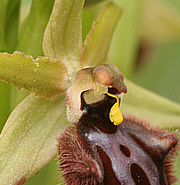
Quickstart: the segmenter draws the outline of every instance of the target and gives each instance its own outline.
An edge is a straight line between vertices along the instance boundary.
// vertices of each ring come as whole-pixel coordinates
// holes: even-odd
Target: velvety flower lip
[[[167,185],[176,182],[177,180],[172,171],[173,163],[172,164],[173,159],[176,155],[176,152],[179,147],[178,136],[177,131],[173,132],[167,132],[154,129],[146,122],[130,117],[125,117],[123,123],[117,126],[112,123],[109,118],[109,113],[112,106],[115,102],[112,97],[106,95],[102,97],[102,99],[92,103],[86,102],[88,96],[86,97],[90,92],[86,91],[81,94],[82,109],[86,110],[79,121],[76,127],[69,128],[60,136],[59,143],[59,150],[60,166],[63,170],[63,175],[68,185],[75,183],[78,185],[83,184],[102,184],[106,185],[111,184],[134,184],[141,185],[146,184],[150,185],[152,184]],[[83,161],[88,161],[88,163],[84,163]],[[76,152],[77,149],[80,152]]]

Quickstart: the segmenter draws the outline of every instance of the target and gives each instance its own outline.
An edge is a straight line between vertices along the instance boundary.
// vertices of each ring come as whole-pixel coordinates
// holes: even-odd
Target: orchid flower
[[[24,54],[21,50],[24,41],[28,46],[28,35],[18,46],[18,50],[12,54],[0,53],[0,79],[13,85],[19,89],[23,88],[32,93],[13,110],[2,131],[0,138],[0,184],[4,185],[15,184],[23,184],[33,177],[59,154],[60,162],[60,167],[64,170],[63,175],[67,184],[109,184],[112,179],[113,184],[133,182],[138,185],[139,180],[148,184],[164,183],[169,184],[175,181],[169,168],[165,167],[165,163],[172,165],[168,156],[173,155],[178,147],[178,135],[177,130],[171,133],[152,128],[139,119],[143,116],[156,127],[168,128],[171,121],[174,127],[179,127],[179,105],[158,96],[138,86],[124,78],[120,70],[114,64],[109,64],[108,53],[114,29],[122,13],[122,9],[110,1],[104,6],[82,45],[82,13],[84,0],[56,0],[48,23],[44,33],[42,49],[45,55],[36,57],[36,46],[29,46],[35,50],[33,56]],[[122,166],[117,167],[116,162],[123,162],[123,157],[127,157],[131,164],[130,172]],[[109,143],[114,143],[121,148],[118,152],[116,146],[111,152]],[[146,168],[145,163],[151,164],[154,159],[153,170]],[[72,164],[78,164],[77,168],[71,170]],[[75,160],[77,156],[82,158],[79,163]],[[72,156],[72,162],[68,159],[68,154]],[[159,178],[152,179],[157,173]],[[142,154],[146,156],[140,161]],[[105,168],[107,163],[111,169]],[[124,165],[129,165],[125,159]],[[157,160],[161,160],[160,167]],[[137,174],[143,176],[138,179]],[[118,139],[114,138],[115,132]],[[126,172],[123,177],[123,170]],[[108,133],[111,137],[107,138]],[[74,175],[73,170],[77,172]]]

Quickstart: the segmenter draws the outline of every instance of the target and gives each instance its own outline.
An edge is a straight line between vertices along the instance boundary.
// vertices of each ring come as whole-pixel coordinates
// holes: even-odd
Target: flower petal
[[[110,43],[114,29],[119,18],[122,13],[122,10],[112,2],[110,2],[106,4],[106,5],[101,11],[97,19],[93,24],[90,33],[88,34],[84,43],[84,47],[81,54],[81,65],[84,67],[91,67],[105,63],[107,60],[107,54],[109,49]]]
[[[82,10],[84,2],[84,0],[56,0],[54,6],[50,19],[45,31],[43,45],[43,50],[45,55],[52,58],[56,58],[62,60],[60,61],[64,62],[70,74],[74,71],[77,71],[80,67],[79,58],[80,60],[80,52],[82,45],[82,29],[81,31],[82,23]]]
[[[123,113],[127,116],[128,114],[131,116],[136,116],[137,118],[141,118],[146,120],[153,124],[153,125],[158,126],[161,128],[170,128],[168,127],[175,128],[180,128],[180,105],[173,102],[165,98],[159,96],[137,85],[126,79],[125,83],[127,86],[128,91],[126,95],[125,94],[121,105],[121,109]]]
[[[12,113],[7,122],[1,134],[0,139],[0,167],[1,171],[0,176],[0,185],[14,184],[22,179],[26,181],[35,175],[43,168],[56,156],[57,152],[57,140],[60,132],[64,129],[69,126],[66,120],[66,111],[65,98],[63,93],[60,97],[54,100],[49,100],[34,96],[35,95],[30,95],[18,105],[16,109]]]
[[[32,55],[35,59],[38,56],[42,56],[43,54],[42,47],[43,35],[49,19],[53,7],[54,1],[55,0],[33,0],[32,3],[29,15],[27,17],[22,27],[19,39],[18,47],[17,48],[18,50],[23,52],[28,55]]]
[[[61,94],[66,87],[67,81],[67,70],[63,63],[60,61],[50,59],[43,57],[39,57],[35,60],[30,56],[26,56],[22,53],[18,52],[13,52],[15,53],[11,55],[6,53],[0,54],[0,79],[6,82],[12,83],[15,87],[19,88],[24,88],[29,91],[39,96],[52,99],[57,97],[60,93]]]

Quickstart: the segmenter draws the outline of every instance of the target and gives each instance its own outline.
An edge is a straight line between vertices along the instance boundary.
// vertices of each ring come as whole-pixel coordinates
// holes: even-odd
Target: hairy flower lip
[[[134,175],[136,174],[137,167],[143,171],[144,171],[147,176],[148,173],[147,180],[152,181],[152,178],[149,177],[150,173],[146,168],[146,163],[141,164],[143,163],[138,164],[141,160],[142,155],[139,160],[135,161],[134,155],[136,155],[136,147],[141,147],[142,151],[143,149],[147,155],[146,157],[150,157],[153,162],[153,165],[156,165],[157,169],[158,171],[159,169],[159,183],[165,185],[168,181],[171,185],[170,181],[175,182],[175,178],[173,174],[171,177],[172,172],[170,168],[172,167],[172,163],[170,160],[169,164],[169,168],[167,164],[169,159],[174,156],[173,151],[177,149],[178,139],[174,135],[173,133],[163,133],[162,131],[154,129],[148,129],[146,123],[141,124],[141,120],[140,123],[136,123],[134,121],[129,119],[125,119],[123,124],[121,125],[123,126],[118,126],[117,132],[113,134],[106,134],[105,132],[105,137],[104,139],[101,138],[102,134],[102,132],[96,127],[94,131],[90,127],[90,131],[85,131],[85,135],[91,143],[92,143],[96,145],[102,144],[107,150],[109,147],[109,155],[112,151],[112,148],[113,142],[108,146],[108,143],[105,144],[105,138],[106,138],[113,137],[121,130],[121,134],[118,136],[122,139],[119,139],[120,143],[125,145],[130,153],[128,153],[124,152],[124,158],[128,160],[133,160],[127,165],[133,166],[133,163],[137,166],[136,168],[132,169]],[[128,142],[126,143],[123,139],[124,135],[126,137],[128,134],[128,137],[135,141],[135,147],[133,149],[131,146],[133,142]],[[165,172],[165,178],[163,175],[164,172],[161,173],[161,167],[159,167],[159,164],[164,165],[165,171],[170,169],[170,173]],[[153,141],[153,139],[157,140],[158,145],[156,146],[156,142],[151,144],[151,140],[148,139],[148,134]],[[137,136],[137,138],[131,136],[131,132]],[[144,137],[146,138],[145,142],[144,143],[142,142]],[[158,160],[154,160],[154,155],[155,157]],[[82,133],[84,129],[84,127],[83,126],[82,129]],[[115,151],[114,155],[118,154]],[[132,124],[133,124],[135,123],[134,127],[134,129]],[[166,152],[164,154],[164,150],[165,148]],[[116,162],[114,162],[114,165],[116,165]],[[84,125],[82,124],[77,127]],[[164,184],[163,181],[163,176],[164,178]],[[143,137],[138,137],[138,136],[142,136]],[[150,164],[152,163],[149,160]],[[136,165],[137,162],[138,165]],[[126,123],[129,122],[128,124]],[[108,147],[106,148],[107,145]],[[172,156],[171,155],[172,152]]]
[[[178,150],[178,146],[177,132],[167,133],[149,127],[148,123],[144,122],[143,120],[135,121],[134,118],[124,119],[124,124],[118,126],[116,132],[107,134],[95,126],[93,127],[87,123],[86,119],[80,121],[81,123],[68,128],[61,136],[59,141],[59,149],[60,167],[64,168],[62,174],[68,184],[73,184],[69,182],[77,182],[75,184],[91,184],[94,182],[98,184],[103,184],[107,185],[112,184],[134,184],[158,184],[160,185],[171,184],[176,181],[172,169],[173,165],[172,160],[173,156],[176,155],[174,151]],[[153,140],[157,140],[158,145],[152,142]],[[166,154],[164,154],[164,150],[166,147]],[[123,178],[125,173],[127,178]],[[150,167],[154,167],[154,170]],[[76,149],[78,153],[77,155]]]

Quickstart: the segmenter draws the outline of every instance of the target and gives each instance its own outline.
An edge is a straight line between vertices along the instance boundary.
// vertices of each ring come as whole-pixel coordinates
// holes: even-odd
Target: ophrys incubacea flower
[[[123,77],[118,68],[111,64],[106,64],[107,60],[107,55],[112,34],[117,21],[121,14],[121,9],[112,3],[108,3],[102,10],[97,20],[93,25],[92,29],[86,39],[82,50],[81,26],[82,10],[84,1],[74,1],[70,0],[66,1],[60,1],[56,0],[53,11],[45,32],[44,37],[43,49],[46,57],[39,57],[35,60],[31,57],[17,51],[13,55],[3,54],[0,55],[1,59],[1,79],[14,85],[19,88],[24,88],[39,96],[30,95],[13,112],[7,122],[1,134],[1,154],[2,158],[1,163],[3,169],[0,180],[1,184],[25,183],[29,179],[36,174],[57,155],[57,139],[62,130],[71,125],[76,124],[73,128],[79,130],[73,136],[83,137],[85,135],[89,140],[86,142],[95,142],[102,146],[101,139],[108,148],[101,147],[99,154],[101,159],[103,154],[108,156],[105,160],[97,160],[93,155],[89,155],[92,159],[98,168],[100,173],[98,182],[103,183],[108,183],[105,178],[109,175],[104,167],[103,163],[109,157],[111,163],[114,161],[113,156],[116,149],[108,153],[109,147],[106,143],[114,142],[115,144],[120,146],[120,151],[125,153],[126,158],[137,151],[141,151],[141,147],[129,146],[127,142],[121,143],[113,138],[106,139],[107,134],[113,134],[118,136],[121,140],[125,139],[120,134],[119,129],[123,131],[128,129],[128,125],[129,121],[124,121],[119,107],[122,93],[126,93],[126,88]],[[143,174],[148,172],[141,165],[131,161],[131,170],[138,170]],[[176,140],[173,136],[172,143],[168,138],[165,147],[165,151],[175,146]],[[112,165],[110,172],[115,174],[114,179],[120,183],[122,179],[116,179],[121,170],[115,171],[116,166]],[[97,141],[93,134],[104,133]],[[78,146],[83,147],[84,140],[82,139]],[[135,173],[132,173],[131,179],[136,180]],[[137,126],[134,131],[140,128],[141,130],[145,127]],[[146,181],[151,177],[148,173]],[[72,183],[68,178],[66,183]],[[130,97],[136,100],[136,96]],[[84,124],[83,118],[88,124]],[[67,149],[72,150],[71,145]],[[93,153],[97,156],[97,150]],[[66,104],[68,110],[66,115]],[[96,132],[98,128],[101,132]],[[134,126],[138,124],[133,122]],[[155,141],[157,138],[152,137]],[[64,149],[59,156],[65,151]],[[163,139],[163,135],[159,134]],[[84,154],[83,150],[80,154]],[[86,178],[87,182],[91,182]],[[82,178],[79,178],[80,183]]]

